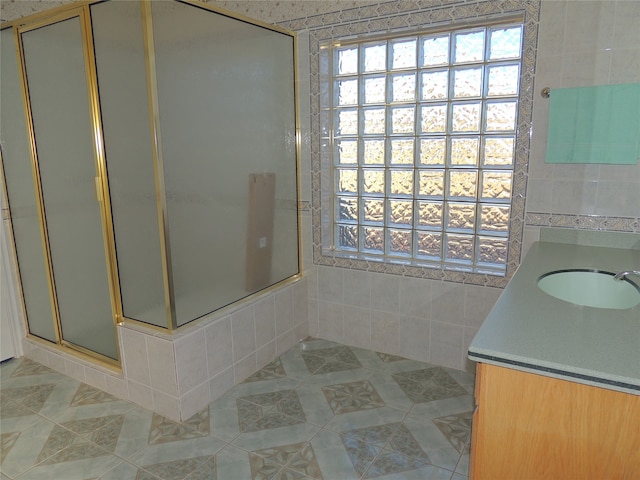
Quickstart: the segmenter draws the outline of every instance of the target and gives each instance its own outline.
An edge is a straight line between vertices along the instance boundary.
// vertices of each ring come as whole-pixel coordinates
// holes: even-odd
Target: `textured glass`
[[[340,75],[349,74],[353,74],[357,73],[358,69],[358,47],[353,48],[337,49],[337,74]]]
[[[421,227],[439,229],[442,227],[442,217],[443,207],[441,202],[432,202],[420,201],[418,204],[418,225]]]
[[[476,198],[477,184],[477,172],[473,171],[455,171],[451,170],[449,173],[448,198],[468,199],[473,200]]]
[[[411,39],[407,40],[403,39],[402,40],[394,41],[390,45],[392,53],[392,62],[391,69],[416,68],[416,39]]]
[[[506,239],[499,239],[488,237],[479,237],[477,249],[478,255],[477,262],[482,264],[499,265],[506,265],[507,260],[508,244]]]
[[[413,170],[394,170],[396,169],[390,171],[390,195],[404,195],[413,196],[413,179],[414,177]]]
[[[348,110],[342,109],[337,112],[336,119],[336,135],[357,135],[358,131],[358,110]]]
[[[451,165],[461,166],[465,165],[470,166],[477,166],[478,162],[478,154],[479,138],[476,137],[472,138],[453,138],[451,141]]]
[[[386,99],[386,77],[382,76],[383,77],[369,77],[365,78],[364,83],[364,103],[368,104],[379,103],[385,103]]]
[[[384,200],[372,199],[364,199],[363,204],[363,221],[367,223],[375,223],[384,224]]]
[[[411,239],[411,230],[398,230],[391,228],[389,230],[389,254],[395,255],[410,256],[412,252]]]
[[[490,233],[507,235],[508,233],[510,210],[510,206],[486,205],[481,205],[480,210],[480,220],[479,231],[482,233]]]
[[[519,71],[520,70],[518,65],[509,65],[505,66],[495,66],[489,67],[488,87],[487,96],[498,96],[517,95],[520,76]]]
[[[442,235],[438,233],[431,233],[417,232],[417,256],[433,259],[440,259],[442,254]]]
[[[421,75],[421,100],[431,100],[446,99],[448,95],[448,71],[427,72],[423,72]]]
[[[338,209],[337,215],[338,221],[352,221],[354,222],[358,220],[358,201],[356,197],[338,197],[338,203],[337,201]]]
[[[368,109],[364,110],[364,134],[385,134],[385,108],[377,108],[375,109]]]
[[[471,69],[458,69],[453,71],[454,98],[480,97],[482,93],[482,68],[473,68]]]
[[[412,252],[412,230],[405,230],[389,229],[389,253],[394,255],[411,256]]]
[[[509,166],[513,164],[514,148],[514,137],[501,138],[491,137],[485,139],[484,154],[484,165],[492,165]]]
[[[337,104],[341,106],[348,105],[357,105],[358,101],[358,83],[357,79],[350,79],[348,80],[339,80],[336,82],[337,100]]]
[[[385,190],[385,177],[384,170],[376,169],[363,169],[363,175],[364,179],[363,186],[363,193],[368,194],[384,194]]]
[[[444,194],[444,170],[419,170],[419,196],[424,197],[442,198]]]
[[[393,224],[402,224],[406,225],[411,226],[413,218],[413,200],[389,200],[389,222]]]
[[[376,227],[363,227],[363,232],[364,236],[363,241],[363,249],[368,252],[373,253],[384,254],[384,229]]]
[[[396,165],[400,164],[409,165],[413,165],[414,161],[414,139],[393,139],[390,141],[391,145],[391,163]]]
[[[424,133],[443,133],[446,131],[447,117],[447,105],[431,105],[429,106],[422,106],[421,111],[421,131]]]
[[[454,35],[455,42],[454,53],[454,63],[462,63],[480,61],[484,59],[484,44],[485,36],[484,31],[478,31],[474,32],[462,33]]]
[[[337,164],[357,164],[358,160],[358,144],[357,140],[336,140],[337,154]]]
[[[490,103],[487,105],[486,122],[486,131],[511,131],[515,130],[517,106],[517,102],[506,102],[502,103]]]
[[[394,134],[414,134],[415,107],[400,107],[391,109],[391,121],[392,125],[391,129]]]
[[[391,75],[391,83],[392,91],[391,100],[394,102],[398,102],[415,101],[416,95],[416,86],[415,73],[409,74]]]
[[[478,132],[480,127],[481,107],[481,103],[464,103],[462,104],[454,104],[452,111],[452,130],[455,132]]]
[[[449,35],[437,37],[427,38],[423,40],[423,66],[433,66],[447,64],[449,61]]]
[[[445,161],[446,147],[446,142],[445,138],[429,138],[420,140],[420,158],[419,160],[421,165],[438,166],[444,165]]]
[[[502,199],[507,200],[511,198],[512,173],[509,171],[505,172],[499,171],[484,171],[482,174],[482,192],[481,197],[484,199]]]
[[[473,254],[474,250],[473,246],[474,240],[473,242],[474,237],[471,235],[460,235],[446,234],[446,259],[456,262],[467,263],[471,263],[474,259]]]
[[[378,164],[382,165],[385,161],[385,140],[363,140],[364,151],[364,155],[363,160],[364,164],[369,165]]]
[[[368,45],[364,47],[364,72],[382,71],[386,70],[386,42],[373,45]]]
[[[349,225],[337,225],[337,245],[339,248],[351,250],[356,250],[358,246],[358,227]]]
[[[357,193],[357,169],[337,169],[338,182],[338,186],[337,191],[343,193]]]
[[[503,29],[495,29],[491,31],[490,38],[490,52],[489,59],[494,60],[508,58],[516,58],[520,57],[521,45],[522,27],[520,26]]]
[[[455,203],[447,202],[447,221],[446,230],[451,231],[465,231],[473,234],[475,223],[475,203]]]

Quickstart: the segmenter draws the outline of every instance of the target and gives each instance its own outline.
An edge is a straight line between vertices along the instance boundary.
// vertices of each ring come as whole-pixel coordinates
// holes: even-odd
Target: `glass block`
[[[338,164],[357,164],[358,160],[358,144],[357,140],[336,140],[336,160]]]
[[[451,149],[450,160],[452,165],[459,166],[477,166],[479,153],[479,137],[472,137],[470,138],[452,138],[451,143]]]
[[[364,109],[364,134],[385,134],[385,108],[373,108],[369,109]]]
[[[336,75],[355,74],[358,70],[358,46],[354,47],[338,48],[336,52],[337,59],[336,64]]]
[[[510,214],[510,207],[503,205],[480,205],[480,220],[479,229],[480,233],[490,233],[506,235],[508,234],[508,230]]]
[[[470,68],[466,69],[458,69],[453,71],[453,82],[454,98],[479,97],[482,95],[482,68]]]
[[[448,194],[448,198],[475,200],[477,188],[477,171],[459,171],[449,170]]]
[[[338,248],[352,250],[357,250],[358,246],[358,227],[354,225],[337,225],[336,230],[336,243]]]
[[[391,164],[398,165],[414,165],[414,138],[410,139],[393,139],[390,141],[391,147]]]
[[[410,256],[412,255],[412,230],[389,229],[389,253],[393,255]]]
[[[446,211],[446,231],[466,232],[473,233],[475,225],[475,218],[476,212],[475,203],[457,203],[447,202]]]
[[[489,58],[493,60],[509,58],[519,58],[521,54],[522,25],[516,27],[491,29],[490,38],[490,51]]]
[[[336,173],[337,177],[337,193],[357,193],[357,189],[358,183],[357,181],[358,175],[357,169],[337,169]]]
[[[509,166],[513,164],[514,156],[515,139],[512,137],[485,137],[484,148],[484,165],[492,165]]]
[[[404,195],[413,196],[413,184],[414,174],[413,170],[394,170],[396,169],[390,171],[390,195]]]
[[[480,61],[484,59],[484,44],[485,36],[484,31],[475,31],[473,32],[460,33],[454,35],[454,40],[455,44],[454,51],[454,64]]]
[[[444,180],[445,170],[421,170],[418,172],[419,182],[419,190],[418,194],[422,197],[443,198],[444,194]]]
[[[491,66],[488,70],[488,87],[487,96],[502,96],[517,95],[518,91],[520,76],[520,69],[518,65],[504,65],[500,66]]]
[[[414,68],[416,67],[416,46],[417,42],[416,39],[402,39],[400,40],[392,41],[390,45],[392,58],[391,69]]]
[[[445,237],[446,244],[445,251],[445,257],[447,260],[459,263],[465,263],[472,264],[474,257],[474,238],[472,235],[468,235],[446,234]]]
[[[443,133],[446,131],[447,119],[447,105],[423,105],[421,108],[421,132],[426,133]]]
[[[513,101],[514,102],[493,102],[487,104],[486,121],[486,131],[515,131],[516,120],[517,102]]]
[[[383,224],[384,220],[384,200],[380,199],[363,199],[363,222],[370,223],[376,223]]]
[[[391,132],[395,134],[413,134],[415,130],[414,126],[415,122],[415,107],[396,107],[391,109]]]
[[[339,109],[336,114],[336,124],[335,128],[337,136],[348,135],[357,135],[358,131],[358,111],[354,109]]]
[[[358,105],[358,79],[350,79],[348,80],[339,80],[335,82],[335,90],[337,98],[336,101],[337,105],[341,106],[348,105]]]
[[[477,242],[477,261],[479,264],[488,265],[503,266],[507,264],[508,246],[507,239],[487,237],[478,237]]]
[[[368,169],[364,168],[363,171],[363,193],[373,195],[377,194],[384,195],[385,191],[385,175],[384,170],[380,169]]]
[[[435,66],[449,63],[449,35],[424,38],[422,42],[422,66]]]
[[[457,132],[478,132],[480,127],[481,107],[481,103],[458,103],[453,105],[452,110],[452,131]]]
[[[386,77],[382,76],[380,77],[368,77],[364,79],[364,104],[381,103],[385,103],[386,99]]]
[[[512,171],[482,171],[482,188],[481,199],[502,199],[507,200],[511,198],[512,176]]]
[[[336,203],[338,211],[337,212],[337,217],[338,221],[357,222],[358,218],[358,201],[357,197],[348,197],[339,196]]]
[[[441,166],[445,164],[446,142],[445,138],[430,138],[424,139],[420,139],[420,155],[419,160],[421,165],[437,166]]]
[[[428,259],[438,260],[441,258],[442,244],[442,235],[439,233],[434,233],[416,232],[417,241],[417,256]]]
[[[448,96],[448,71],[436,71],[434,72],[423,72],[421,75],[421,100],[431,100],[446,99]]]
[[[399,225],[397,224],[411,226],[413,219],[413,200],[389,200],[389,223]]]
[[[382,71],[386,70],[386,42],[382,42],[384,43],[372,44],[364,46],[364,71],[367,72]]]
[[[364,164],[369,165],[383,165],[385,162],[385,140],[371,140],[367,139],[363,141],[364,154],[363,159]]]
[[[409,74],[391,75],[391,87],[392,91],[391,98],[392,102],[398,102],[415,101],[416,95],[416,78],[414,73]]]
[[[380,227],[368,227],[363,227],[363,238],[362,242],[363,246],[363,251],[379,254],[384,254],[384,229]]]
[[[419,227],[438,229],[442,229],[442,222],[443,206],[441,202],[436,202],[418,201],[418,216],[417,223]]]

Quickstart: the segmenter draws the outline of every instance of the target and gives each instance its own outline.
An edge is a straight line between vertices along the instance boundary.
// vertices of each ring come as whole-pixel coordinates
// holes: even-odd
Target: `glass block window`
[[[331,76],[325,111],[329,112],[330,140],[327,144],[333,167],[333,250],[372,260],[402,262],[502,275],[506,270],[511,205],[522,50],[523,27],[521,22],[357,42],[335,43],[330,46]]]

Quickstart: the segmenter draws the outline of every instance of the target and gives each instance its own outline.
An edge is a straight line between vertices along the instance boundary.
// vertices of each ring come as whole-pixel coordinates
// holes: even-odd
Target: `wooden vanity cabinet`
[[[470,480],[603,480],[608,479],[625,480],[640,479],[640,396],[487,364],[478,363],[475,392],[476,409],[473,415]]]

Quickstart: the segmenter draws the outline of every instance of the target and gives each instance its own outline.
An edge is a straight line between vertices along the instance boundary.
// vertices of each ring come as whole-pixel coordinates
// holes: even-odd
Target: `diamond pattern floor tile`
[[[363,367],[362,365],[351,349],[345,346],[332,347],[312,350],[302,352],[302,357],[306,366],[310,373],[314,374],[322,374],[354,369]]]
[[[339,414],[360,411],[385,406],[384,402],[372,384],[367,380],[321,387],[324,395],[330,407],[335,414]]]
[[[454,380],[443,368],[437,367],[423,369],[396,373],[392,375],[393,378],[408,397],[415,403],[422,403],[465,395],[468,392]]]

